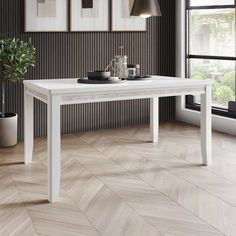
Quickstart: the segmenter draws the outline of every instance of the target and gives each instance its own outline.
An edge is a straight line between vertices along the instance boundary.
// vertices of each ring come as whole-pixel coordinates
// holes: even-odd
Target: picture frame
[[[110,27],[109,20],[110,20],[109,13],[109,0],[70,0],[70,31],[73,32],[86,32],[93,31],[91,32],[109,31],[109,25]]]
[[[25,0],[25,32],[64,32],[68,31],[68,0]]]
[[[145,31],[147,30],[146,23],[146,19],[138,16],[130,16],[131,9],[133,5],[134,0],[111,0],[111,31]]]

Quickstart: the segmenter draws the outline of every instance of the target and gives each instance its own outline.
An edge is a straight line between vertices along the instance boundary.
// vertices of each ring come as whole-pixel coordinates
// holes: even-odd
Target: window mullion
[[[223,60],[236,61],[236,57],[226,56],[217,56],[205,55],[201,55],[189,54],[188,53],[187,58],[192,59],[204,59],[219,60]]]
[[[187,10],[208,10],[209,8],[209,10],[213,9],[211,10],[218,9],[234,9],[236,6],[236,5],[216,5],[212,6],[188,6]]]

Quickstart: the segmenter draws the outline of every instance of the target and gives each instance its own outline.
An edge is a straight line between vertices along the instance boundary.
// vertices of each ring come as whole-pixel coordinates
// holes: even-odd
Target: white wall
[[[176,77],[185,77],[185,0],[177,0],[176,7],[176,25],[177,23],[176,30]],[[200,125],[200,112],[191,110],[185,108],[185,97],[176,97],[176,119],[180,121],[196,125]],[[236,119],[227,118],[219,116],[212,115],[212,125],[214,130],[216,130],[234,135],[236,135]]]

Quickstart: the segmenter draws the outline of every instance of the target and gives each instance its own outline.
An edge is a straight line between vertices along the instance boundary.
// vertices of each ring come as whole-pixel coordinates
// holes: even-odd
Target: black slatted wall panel
[[[104,69],[109,62],[119,51],[118,49],[120,45],[124,45],[125,51],[129,58],[129,63],[138,63],[141,65],[143,74],[154,74],[174,76],[175,72],[175,1],[171,0],[161,0],[160,3],[163,15],[161,18],[153,17],[147,21],[147,32],[99,32],[69,33],[24,33],[24,0],[0,0],[0,34],[11,37],[17,37],[26,40],[30,37],[37,50],[37,58],[36,67],[28,71],[26,79],[72,78],[85,76],[88,70],[100,69]],[[82,105],[72,105],[62,107],[62,132],[66,133],[108,128],[112,128],[145,124],[149,122],[149,99],[142,100],[102,103]],[[13,84],[8,84],[7,94],[7,110],[13,112],[19,113],[18,134],[19,139],[23,138],[23,87],[21,83]],[[46,107],[42,102],[35,101],[35,137],[46,136]],[[175,98],[162,98],[160,104],[160,117],[161,121],[174,120]]]

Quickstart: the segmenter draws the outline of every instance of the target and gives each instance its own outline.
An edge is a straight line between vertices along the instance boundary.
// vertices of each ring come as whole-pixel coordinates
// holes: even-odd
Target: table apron
[[[122,92],[116,93],[118,92],[104,93],[106,94],[98,93],[93,93],[95,94],[87,93],[80,93],[82,94],[74,93],[62,95],[61,96],[61,105],[72,104],[79,104],[90,103],[99,102],[116,101],[129,100],[142,99],[158,97],[167,97],[174,96],[189,95],[204,94],[205,92],[205,87],[200,86],[202,87],[192,89],[188,88],[189,89],[175,89],[171,91],[172,90],[158,90],[136,91]]]
[[[25,93],[26,93],[31,96],[45,103],[48,103],[48,95],[44,94],[30,88],[25,87]]]
[[[204,94],[207,86],[193,86],[195,87],[177,88],[172,88],[154,89],[140,90],[118,91],[113,91],[104,93],[99,91],[100,92],[92,92],[70,93],[62,94],[58,93],[54,94],[48,93],[50,94],[45,94],[39,91],[37,91],[31,88],[26,88],[26,93],[43,102],[48,103],[50,97],[55,96],[60,96],[60,105],[79,104],[101,102],[115,101],[130,100],[142,99],[158,97],[167,97],[176,96],[189,95]]]

